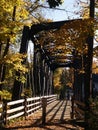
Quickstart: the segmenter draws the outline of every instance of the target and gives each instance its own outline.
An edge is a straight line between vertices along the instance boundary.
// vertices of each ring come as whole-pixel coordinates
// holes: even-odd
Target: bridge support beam
[[[28,44],[29,39],[30,37],[29,36],[30,30],[28,26],[24,26],[22,39],[20,49],[20,53],[23,54],[27,54]],[[15,79],[13,89],[12,96],[12,100],[19,100],[21,97],[22,87],[22,83],[19,81]],[[18,78],[20,75],[20,74],[17,70],[16,75]],[[23,63],[23,65],[26,61],[26,58]]]
[[[40,96],[41,92],[41,87],[40,78],[41,80],[40,73],[40,59],[41,57],[40,52],[40,48],[39,48],[35,46],[34,49],[34,55],[33,68],[34,82],[34,87],[35,93],[34,91],[35,95],[33,96]]]

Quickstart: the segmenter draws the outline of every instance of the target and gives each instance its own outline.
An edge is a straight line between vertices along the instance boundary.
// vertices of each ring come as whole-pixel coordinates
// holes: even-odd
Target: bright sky
[[[55,7],[58,9],[45,9],[43,10],[44,16],[48,19],[52,19],[54,21],[59,21],[71,19],[79,18],[79,17],[78,13],[77,15],[75,14],[78,10],[79,12],[79,6],[76,1],[77,0],[64,0],[64,3],[58,7]]]
[[[48,19],[52,19],[54,21],[59,21],[66,20],[70,19],[79,18],[79,15],[75,15],[74,11],[75,12],[77,12],[79,10],[79,6],[76,4],[76,0],[64,0],[64,3],[58,7],[55,7],[58,9],[51,9],[47,8],[42,10],[44,11],[42,11],[44,15],[44,17]],[[29,57],[28,55],[29,62],[30,60],[30,54],[33,54],[33,48],[32,50],[33,46],[33,45],[31,41],[30,40],[28,49],[28,53]],[[62,10],[59,10],[60,9]]]
[[[64,0],[64,3],[58,7],[55,7],[58,9],[43,9],[43,13],[45,18],[50,19],[54,21],[58,21],[67,20],[80,18],[79,13],[79,11],[81,7],[80,7],[78,2],[77,1],[79,0]],[[98,42],[94,42],[94,47],[97,46],[98,46]],[[82,1],[82,5],[83,3],[88,1],[89,3],[89,0],[80,0]]]

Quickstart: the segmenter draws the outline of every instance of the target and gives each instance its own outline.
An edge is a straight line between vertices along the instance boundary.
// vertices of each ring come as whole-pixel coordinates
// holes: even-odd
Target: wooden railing
[[[22,116],[24,116],[26,118],[28,116],[29,116],[38,110],[42,108],[42,114],[43,112],[43,108],[44,108],[49,104],[55,101],[56,99],[57,101],[57,95],[51,95],[47,96],[37,97],[27,98],[23,99],[14,101],[8,102],[4,100],[5,101],[1,104],[0,105],[0,123],[2,123],[6,125],[7,121],[8,121],[15,118]],[[43,100],[44,99],[46,100]]]
[[[72,104],[71,108],[72,106],[71,118],[75,119],[73,118],[78,119],[84,119],[85,113],[85,104],[83,102],[76,100],[75,101],[73,97],[72,99]]]
[[[74,101],[74,110],[75,118],[80,119],[84,119],[85,113],[85,104],[79,101],[75,100]]]
[[[3,122],[2,117],[3,105],[1,102],[0,107],[0,123],[2,123]]]
[[[47,105],[51,103],[56,100],[57,100],[57,95],[52,95],[48,96],[45,96],[47,100]]]

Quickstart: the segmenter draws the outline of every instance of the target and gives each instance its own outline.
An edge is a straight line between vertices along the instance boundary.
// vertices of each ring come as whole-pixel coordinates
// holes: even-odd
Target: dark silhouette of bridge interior
[[[89,54],[88,52],[87,55],[83,54],[84,55],[78,55],[78,53],[77,48],[70,46],[69,43],[59,43],[58,45],[56,39],[52,39],[54,38],[48,34],[53,33],[55,33],[54,34],[61,29],[61,31],[63,27],[68,24],[70,26],[70,24],[74,23],[73,26],[77,21],[80,22],[80,23],[85,21],[86,20],[77,19],[76,20],[72,20],[55,22],[45,23],[35,24],[30,27],[32,28],[30,28],[27,26],[24,27],[23,32],[22,40],[20,49],[20,53],[24,53],[23,54],[27,53],[28,46],[28,42],[31,40],[34,45],[34,49],[33,66],[33,71],[31,72],[33,76],[33,79],[31,79],[33,86],[32,85],[33,96],[41,96],[54,94],[53,75],[55,70],[60,67],[66,67],[73,68],[74,71],[73,76],[74,74],[73,91],[74,93],[73,98],[74,102],[76,100],[85,104],[87,109],[89,108],[88,105],[89,107],[88,101],[91,93],[90,89],[91,90],[89,82],[90,76],[89,66],[90,62],[86,62],[90,59]],[[22,84],[17,81],[15,81],[13,91],[13,95],[14,95],[13,99],[16,100],[20,98],[21,85]],[[66,47],[65,49],[61,49],[65,46],[63,45],[68,45],[66,46],[70,48],[70,53],[65,53],[66,51]],[[88,37],[88,39],[86,39],[86,45],[89,49],[90,44],[89,44],[91,37]],[[85,73],[80,73],[79,70],[83,69],[81,68],[84,67],[84,69]],[[18,84],[18,91],[16,91],[17,86]],[[22,63],[25,64],[26,60]],[[19,75],[17,72],[16,75]],[[59,36],[62,37],[62,35]],[[70,27],[68,28],[71,29]],[[85,43],[84,46],[85,48]]]

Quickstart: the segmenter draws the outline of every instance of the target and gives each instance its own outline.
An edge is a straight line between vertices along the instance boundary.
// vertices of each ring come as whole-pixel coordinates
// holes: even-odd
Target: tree
[[[23,33],[23,38],[22,39],[23,41],[21,43],[20,53],[27,53],[27,49],[29,38],[30,37],[29,34],[30,34],[29,29],[28,27],[23,28],[26,29],[25,33]],[[13,90],[12,100],[16,100],[21,98],[22,86],[21,82],[18,80],[19,81],[15,80]],[[25,9],[28,9],[29,15],[33,15],[31,14],[35,12],[34,11],[39,7],[41,7],[41,5],[36,1],[34,1],[33,5],[31,1],[27,1],[29,2],[25,4],[29,5],[25,7],[27,8]],[[16,76],[20,77],[20,73],[18,72],[17,71]],[[33,16],[33,17],[37,15],[36,14],[34,15]],[[18,89],[17,87],[18,85]]]
[[[67,89],[71,89],[70,88],[72,89],[72,79],[73,73],[71,68],[63,68],[63,69],[62,73],[60,77],[61,87],[62,85],[60,93],[60,98],[63,99],[66,97]]]
[[[4,86],[8,84],[10,81],[9,79],[11,79],[11,82],[15,79],[17,80],[21,79],[21,83],[23,81],[24,83],[24,78],[23,78],[25,72],[26,74],[27,70],[23,64],[22,66],[22,63],[26,55],[22,54],[15,53],[18,52],[14,49],[15,50],[13,53],[12,46],[14,46],[18,41],[18,45],[19,43],[18,39],[20,38],[21,40],[21,35],[23,27],[25,24],[29,26],[30,26],[31,23],[39,22],[42,20],[40,19],[41,15],[40,14],[38,15],[35,14],[36,11],[40,6],[38,2],[36,0],[32,2],[33,1],[27,0],[28,1],[22,0],[15,0],[11,1],[1,0],[0,13],[0,30],[1,28],[0,35],[0,61],[3,61],[1,62],[0,63],[0,89],[2,90]],[[15,71],[19,71],[21,73],[19,77],[15,76]],[[22,77],[20,77],[21,75]]]
[[[60,76],[62,74],[62,70],[63,69],[59,68],[55,70],[54,75],[54,86],[57,91],[61,89],[62,85],[61,87]]]
[[[5,56],[9,55],[9,49],[11,44],[15,43],[16,36],[19,31],[21,27],[19,29],[19,25],[22,25],[21,19],[23,18],[25,19],[27,15],[27,11],[23,8],[21,8],[19,7],[24,5],[24,2],[22,1],[10,1],[6,2],[5,0],[3,1],[1,1],[0,11],[1,17],[0,16],[1,22],[0,26],[1,30],[0,37],[1,55],[1,60],[4,62],[1,62],[0,66],[1,64],[0,70],[1,68],[0,74],[0,78],[1,82],[0,89],[2,89],[2,85],[5,83],[5,79],[6,75],[5,72],[7,72],[6,70],[7,62],[5,60],[6,59]],[[17,12],[20,11],[22,15],[20,17],[20,13],[18,16],[16,13]],[[25,14],[22,13],[24,12]],[[4,63],[6,62],[6,64]]]
[[[62,87],[66,87],[67,86],[72,88],[72,79],[73,73],[71,68],[64,68],[61,75],[60,79]]]

